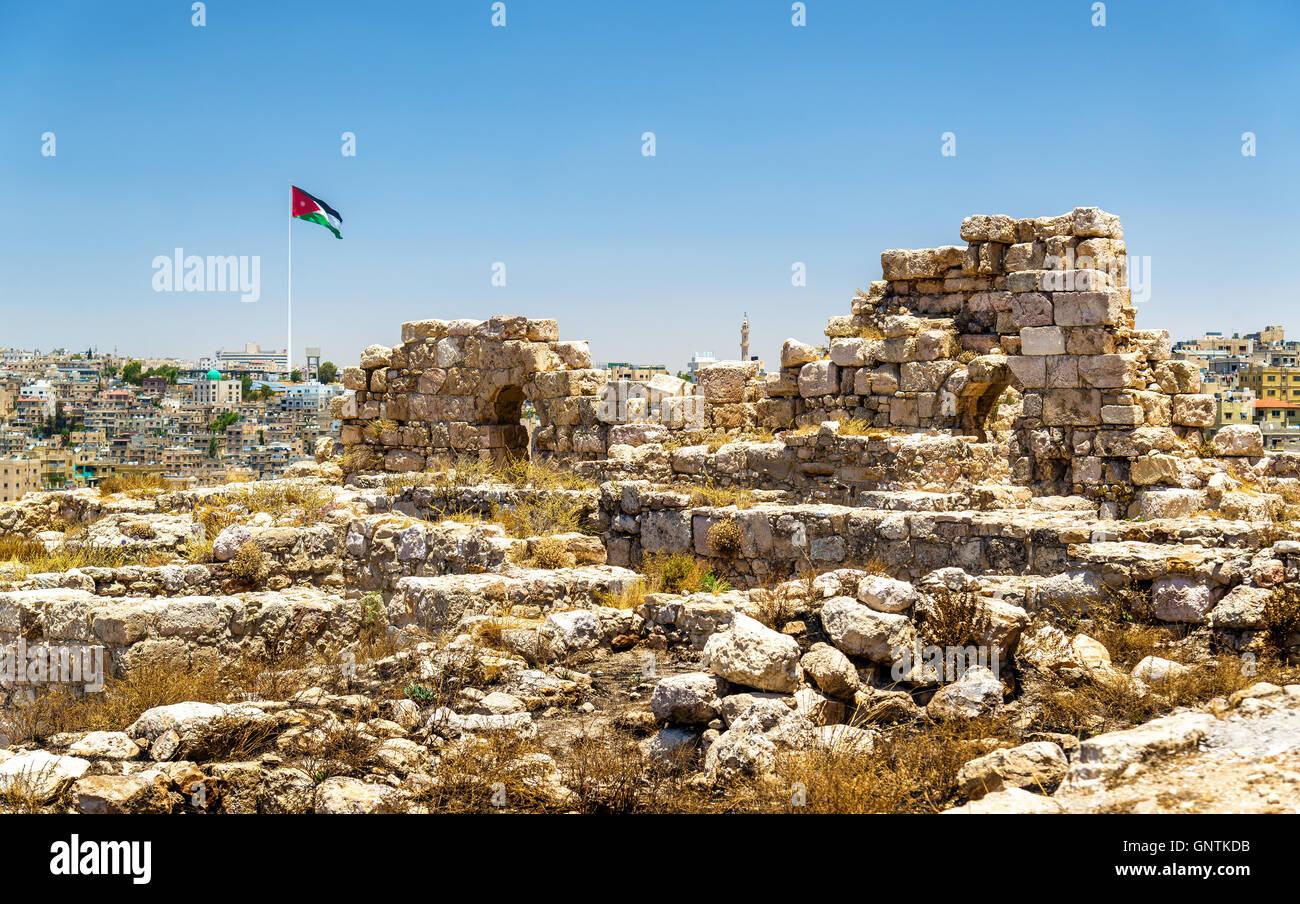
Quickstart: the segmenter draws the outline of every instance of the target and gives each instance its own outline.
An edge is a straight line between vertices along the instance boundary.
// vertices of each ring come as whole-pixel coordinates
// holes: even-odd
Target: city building
[[[234,351],[218,350],[215,354],[215,365],[217,369],[225,370],[229,369],[278,373],[289,373],[288,356],[286,351],[263,350],[258,343],[248,342],[242,351]]]
[[[27,493],[40,490],[40,462],[36,459],[21,457],[0,458],[0,503],[15,502]]]
[[[193,385],[193,398],[196,404],[209,407],[229,409],[238,406],[242,400],[242,382],[238,380],[221,379],[220,374],[213,369],[205,379],[196,380]]]
[[[639,381],[648,381],[657,375],[670,373],[665,365],[655,364],[638,364],[623,362],[609,362],[605,366],[607,380],[612,381],[622,380]]]

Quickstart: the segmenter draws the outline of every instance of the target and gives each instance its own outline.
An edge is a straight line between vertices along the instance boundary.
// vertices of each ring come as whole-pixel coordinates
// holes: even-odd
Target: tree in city
[[[122,369],[121,375],[123,380],[128,383],[139,386],[142,381],[142,363],[137,360],[130,360]]]
[[[209,432],[216,434],[223,434],[227,428],[240,419],[240,415],[236,412],[232,411],[226,411],[216,417],[209,425]]]
[[[321,363],[318,369],[318,381],[324,384],[328,384],[336,382],[338,378],[338,368],[332,361],[326,361]]]
[[[301,382],[302,378],[301,371],[295,369],[291,372],[290,377],[290,382]]]

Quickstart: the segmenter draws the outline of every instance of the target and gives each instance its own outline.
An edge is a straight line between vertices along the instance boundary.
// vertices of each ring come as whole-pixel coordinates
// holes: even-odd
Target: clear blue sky
[[[0,14],[0,346],[120,347],[124,354],[198,356],[250,340],[283,347],[286,238],[291,180],[341,210],[344,241],[309,223],[294,223],[295,361],[309,343],[342,365],[369,343],[396,343],[402,320],[517,314],[558,317],[563,338],[589,338],[597,360],[657,361],[679,368],[696,349],[734,358],[742,310],[752,319],[752,351],[773,362],[783,338],[819,339],[828,316],[847,313],[852,290],[878,277],[881,249],[957,243],[960,218],[975,212],[1037,217],[1095,204],[1122,215],[1130,253],[1152,257],[1153,294],[1138,322],[1183,336],[1206,329],[1245,330],[1278,321],[1296,333],[1300,58],[1300,3],[1108,2],[1106,27],[1091,26],[1091,0],[879,3],[807,0],[807,27],[792,27],[789,0],[507,0],[507,27],[490,27],[490,0],[368,3],[210,0],[205,28],[192,27],[189,0],[6,2]],[[261,255],[262,300],[244,305],[235,295],[152,292],[152,258],[180,246],[188,253]],[[789,285],[793,261],[807,264],[807,287]],[[1258,156],[1241,156],[1242,132],[1257,133]],[[657,157],[641,156],[641,133],[656,132]],[[940,135],[957,134],[957,157],[941,156]],[[356,132],[357,156],[340,154],[342,132]],[[494,261],[507,264],[507,286],[489,284]],[[40,155],[43,132],[56,133],[57,157]]]

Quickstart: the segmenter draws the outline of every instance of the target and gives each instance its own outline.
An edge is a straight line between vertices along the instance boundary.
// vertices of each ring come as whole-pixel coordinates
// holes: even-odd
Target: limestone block
[[[1093,390],[1052,389],[1043,393],[1043,423],[1048,426],[1086,426],[1095,425],[1100,422],[1100,392]]]
[[[744,402],[745,388],[748,378],[748,371],[743,365],[718,363],[702,367],[696,372],[697,392],[709,401],[720,403]]]
[[[799,390],[801,395],[808,398],[823,396],[837,393],[839,386],[838,367],[832,361],[815,361],[804,365],[800,370],[799,377]]]
[[[1017,235],[1015,220],[1007,215],[976,215],[964,218],[960,233],[962,240],[969,242],[998,242],[1008,244],[1015,243]]]
[[[1025,389],[1038,389],[1045,388],[1047,384],[1045,357],[1020,355],[1008,357],[1007,363],[1016,381]]]
[[[822,357],[820,349],[792,338],[788,338],[783,345],[781,353],[781,368],[797,367],[818,360]]]
[[[366,347],[361,353],[360,366],[366,370],[384,367],[388,367],[391,361],[391,348],[377,344]]]
[[[554,351],[566,367],[573,369],[584,369],[592,367],[588,341],[571,341],[555,342]]]
[[[435,352],[435,365],[440,368],[447,368],[455,366],[464,360],[463,340],[449,337],[438,340]]]
[[[1012,295],[1011,314],[1012,324],[1015,328],[1052,326],[1053,322],[1053,307],[1052,302],[1047,296],[1040,293],[1018,293]]]
[[[1130,470],[1130,480],[1136,485],[1143,486],[1161,484],[1173,484],[1177,482],[1180,471],[1178,459],[1168,455],[1147,455],[1133,460]]]
[[[1260,456],[1264,454],[1264,449],[1261,428],[1257,425],[1239,425],[1227,425],[1218,430],[1212,441],[1213,452],[1217,456]]]
[[[1034,270],[1043,268],[1045,248],[1041,242],[1026,242],[1011,245],[1005,251],[1003,257],[1003,266],[1006,271]]]
[[[916,336],[916,355],[920,360],[929,361],[941,358],[950,357],[956,350],[955,346],[954,335],[944,330],[923,330]]]
[[[1076,291],[1057,294],[1053,297],[1054,317],[1055,323],[1059,326],[1094,326],[1119,324],[1122,312],[1122,296],[1115,292]]]
[[[1107,271],[1072,269],[1043,271],[1039,282],[1039,290],[1050,292],[1078,292],[1082,293],[1103,292],[1112,286]]]
[[[1119,239],[1124,238],[1119,216],[1108,213],[1096,207],[1076,207],[1072,215],[1072,234],[1077,237],[1097,237]]]
[[[648,405],[652,412],[658,412],[664,398],[683,396],[690,387],[689,383],[679,378],[665,374],[657,374],[646,384]]]
[[[1062,355],[1053,355],[1045,358],[1047,370],[1047,389],[1074,389],[1079,387],[1078,359],[1074,356]]]
[[[402,340],[404,344],[430,339],[438,339],[447,335],[447,322],[443,320],[428,319],[425,320],[403,323],[401,329]]]
[[[1216,402],[1212,395],[1194,394],[1179,394],[1172,397],[1172,418],[1174,426],[1209,427],[1215,423],[1217,411]]]
[[[971,296],[966,303],[967,310],[973,313],[982,313],[1008,311],[1013,310],[1014,296],[1009,292],[982,292]]]
[[[597,418],[602,424],[626,423],[629,419],[628,404],[629,399],[644,400],[648,399],[648,392],[644,384],[635,381],[620,380],[609,382],[602,392],[596,413]]]
[[[873,363],[872,351],[875,344],[873,340],[861,338],[834,339],[830,346],[831,362],[840,367],[856,367]]]
[[[1125,354],[1111,354],[1107,355],[1083,356],[1078,357],[1080,378],[1085,385],[1100,389],[1109,389],[1131,387],[1136,384],[1137,364],[1136,356]]]
[[[1136,426],[1142,424],[1144,416],[1142,408],[1137,405],[1103,405],[1101,409],[1101,422],[1108,425],[1119,425]]]
[[[345,390],[360,390],[364,391],[368,388],[368,384],[366,372],[359,367],[344,367],[342,380]]]
[[[1190,361],[1163,361],[1154,368],[1153,374],[1161,390],[1170,395],[1199,393],[1201,389],[1200,369]]]
[[[1056,326],[1045,326],[1041,327],[1025,327],[1020,330],[1021,352],[1025,355],[1059,355],[1065,353],[1064,337],[1060,328]]]
[[[764,384],[764,393],[771,398],[790,398],[799,396],[798,377],[798,369],[786,369],[776,373],[767,375]]]
[[[890,423],[894,426],[907,426],[914,427],[919,426],[917,401],[915,399],[899,398],[895,397],[890,400]]]

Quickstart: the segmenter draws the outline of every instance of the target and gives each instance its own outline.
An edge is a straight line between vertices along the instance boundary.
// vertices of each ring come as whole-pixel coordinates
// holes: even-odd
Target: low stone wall
[[[902,511],[822,504],[788,505],[761,503],[745,509],[692,506],[688,495],[633,482],[602,486],[601,511],[606,526],[604,537],[610,564],[638,566],[646,554],[688,553],[706,558],[715,571],[742,587],[792,576],[810,566],[820,571],[841,567],[870,565],[911,580],[936,569],[955,565],[974,575],[1052,575],[1089,565],[1089,548],[1102,543],[1168,544],[1164,554],[1178,559],[1190,547],[1222,550],[1225,557],[1248,556],[1278,541],[1282,532],[1277,525],[1206,518],[1136,522],[1099,520],[1094,508],[1082,511],[1044,511],[1053,500],[1036,501],[1037,508],[978,511]],[[720,520],[734,520],[741,528],[741,550],[736,557],[720,558],[709,548],[708,530]],[[1076,505],[1077,501],[1058,500],[1064,506]]]

